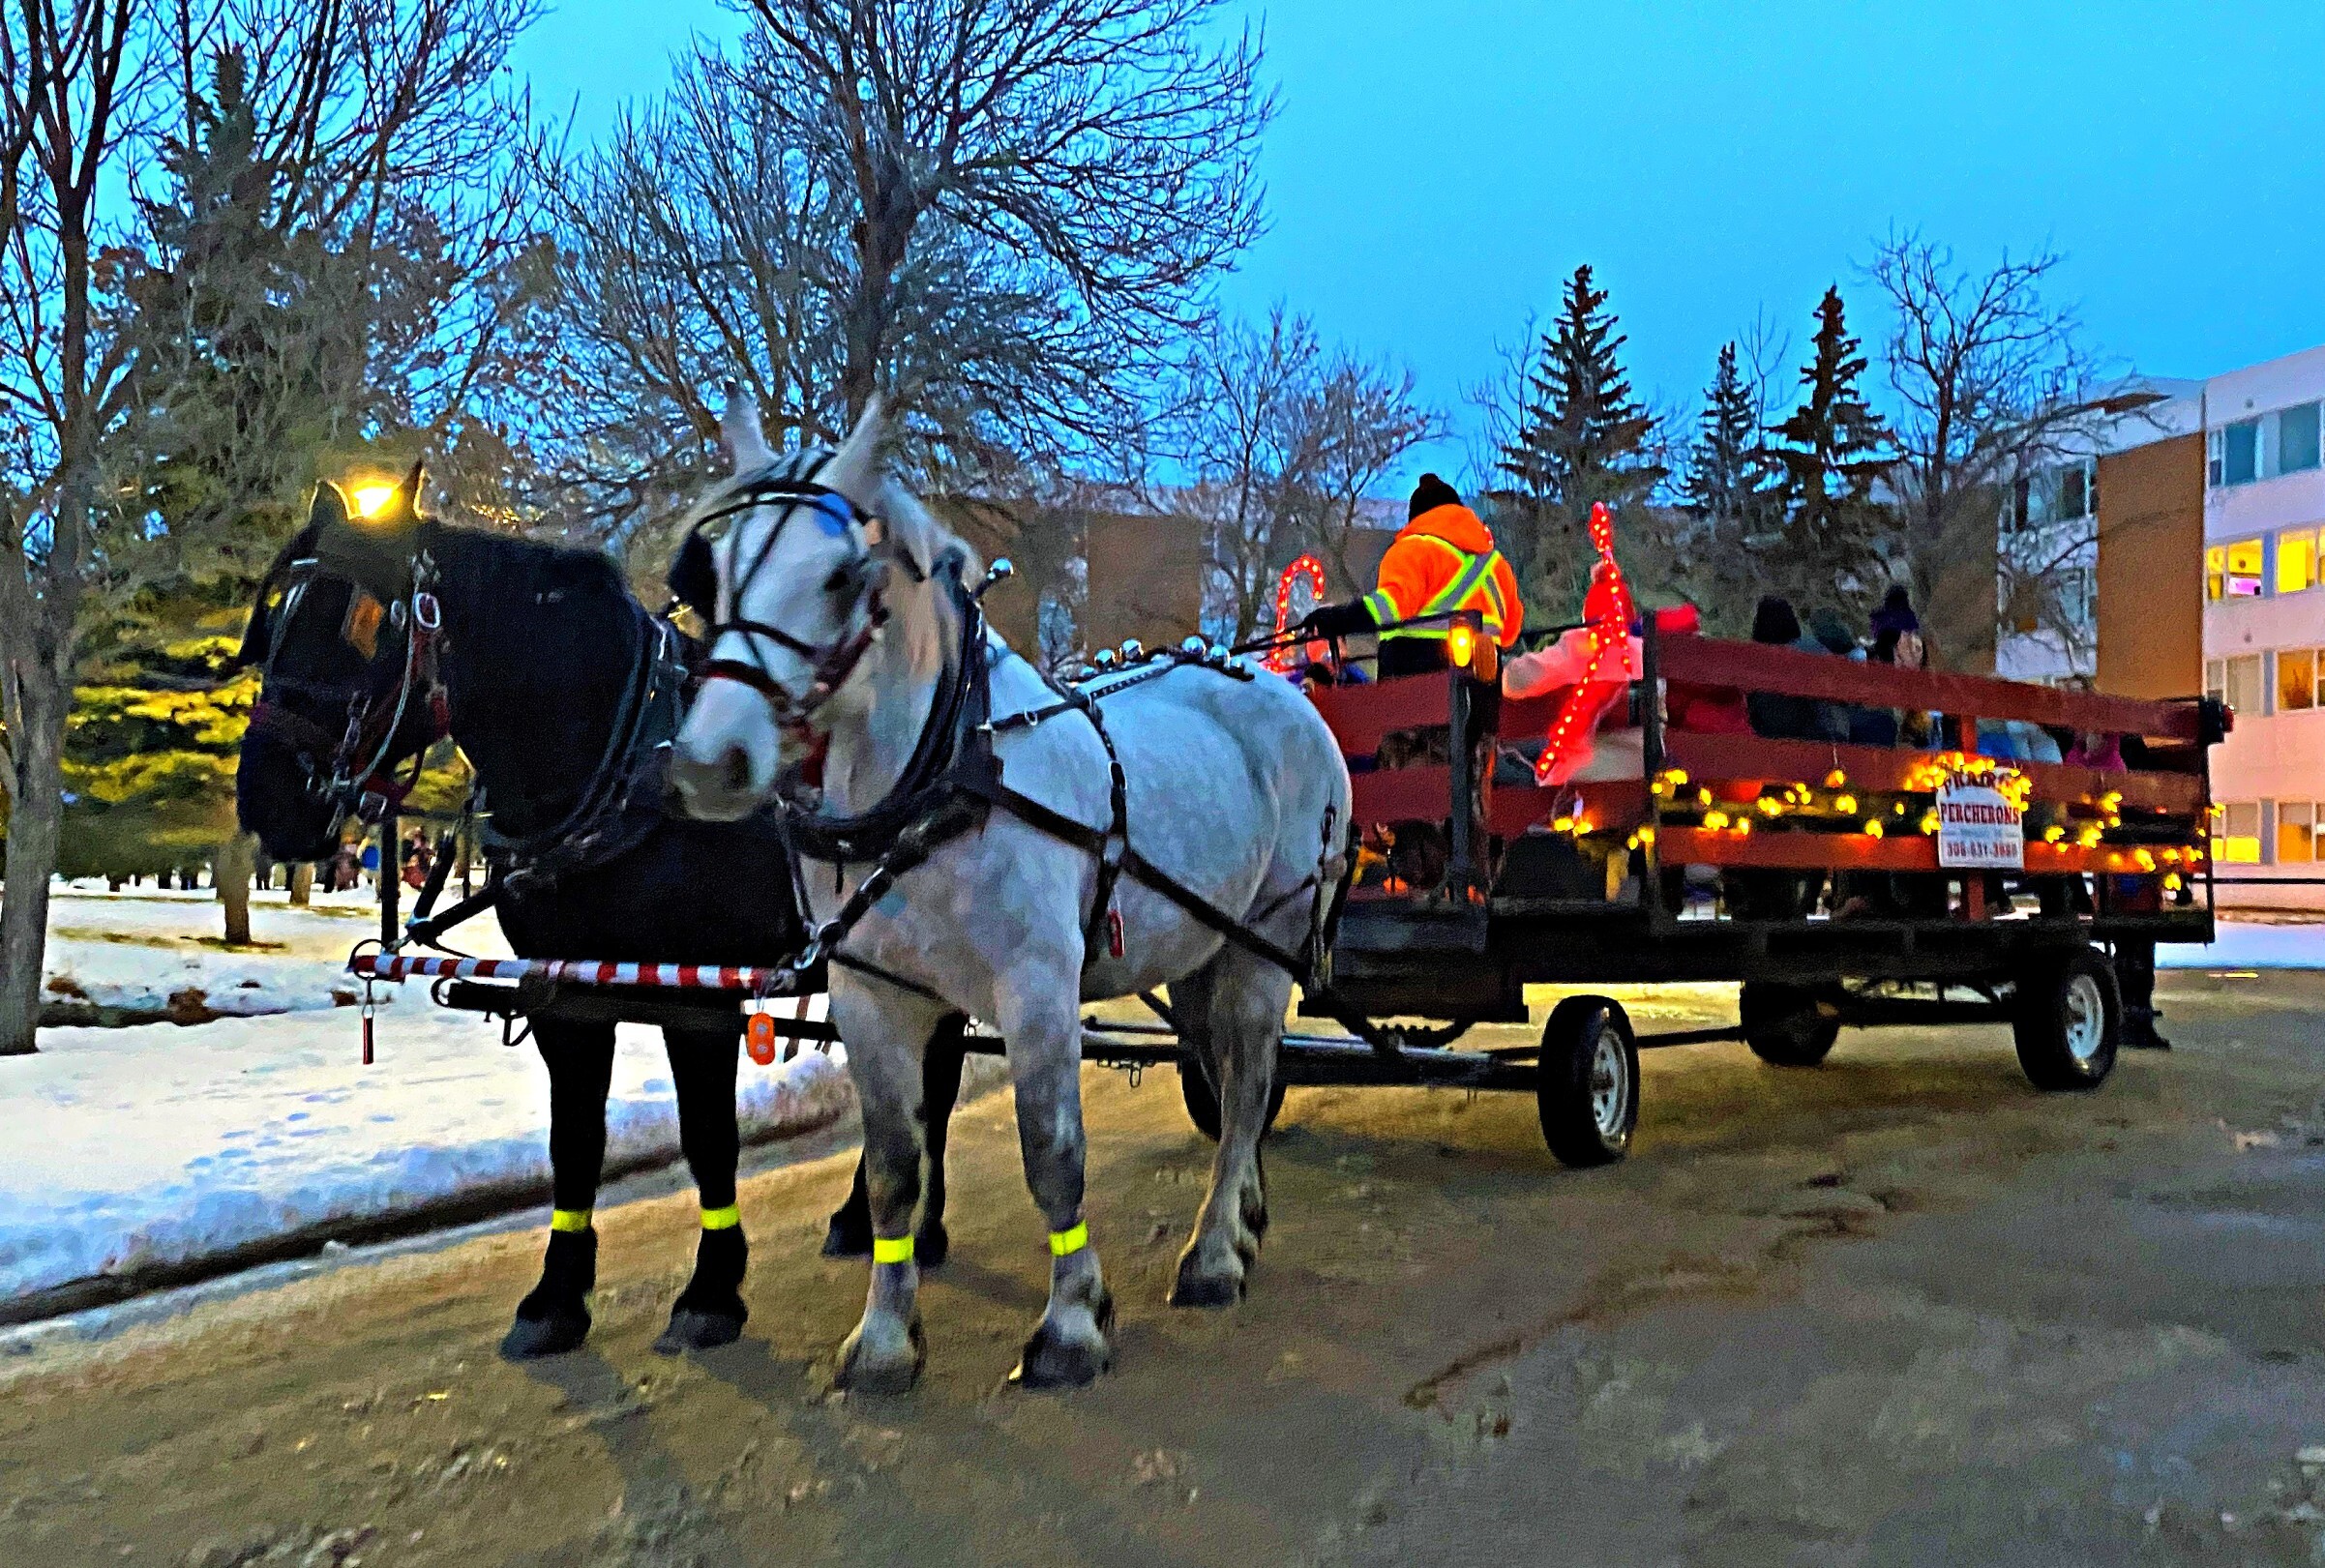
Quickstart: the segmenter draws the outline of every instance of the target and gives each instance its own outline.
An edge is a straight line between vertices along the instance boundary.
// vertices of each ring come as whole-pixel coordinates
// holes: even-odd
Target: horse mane
[[[517,599],[552,590],[596,592],[626,600],[634,597],[616,562],[601,549],[554,543],[475,527],[442,524],[443,533],[455,536],[489,562],[495,589]]]

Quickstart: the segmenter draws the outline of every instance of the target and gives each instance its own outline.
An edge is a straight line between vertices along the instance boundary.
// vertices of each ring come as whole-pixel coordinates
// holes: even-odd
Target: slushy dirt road
[[[954,1147],[954,1258],[923,1290],[931,1362],[912,1396],[860,1400],[829,1391],[829,1355],[861,1303],[863,1270],[814,1257],[851,1157],[840,1154],[753,1177],[742,1199],[755,1252],[744,1343],[687,1362],[649,1353],[692,1250],[684,1196],[605,1211],[597,1335],[581,1355],[515,1369],[492,1349],[537,1262],[534,1233],[489,1234],[241,1293],[96,1342],[47,1342],[0,1360],[0,1564],[1944,1564],[2310,1563],[2325,1528],[2325,975],[2169,982],[2170,1056],[2130,1055],[2096,1096],[2038,1096],[1997,1029],[1850,1034],[1821,1071],[1767,1069],[1735,1046],[1651,1054],[1636,1153],[1612,1170],[1565,1173],[1543,1152],[1528,1097],[1295,1089],[1267,1155],[1273,1223],[1245,1305],[1220,1314],[1173,1312],[1162,1299],[1208,1162],[1166,1070],[1133,1091],[1114,1073],[1089,1073],[1090,1217],[1119,1306],[1116,1372],[1085,1393],[1026,1396],[1003,1380],[1041,1305],[1047,1255],[1022,1181],[1006,1095],[966,1109]],[[1641,1021],[1668,1024],[1717,997],[1682,991]]]

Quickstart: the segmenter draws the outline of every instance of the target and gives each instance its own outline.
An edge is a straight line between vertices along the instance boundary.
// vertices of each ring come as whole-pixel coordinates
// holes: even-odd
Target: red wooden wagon
[[[1331,976],[1338,999],[1375,1019],[1429,1021],[1407,1035],[1442,1046],[1472,1022],[1524,1022],[1526,985],[1741,981],[1737,1025],[1638,1037],[1613,998],[1578,995],[1557,1006],[1535,1050],[1402,1051],[1430,1063],[1412,1080],[1535,1089],[1548,1144],[1570,1165],[1621,1157],[1638,1114],[1637,1049],[1735,1039],[1783,1066],[1821,1062],[1844,1025],[2008,1022],[2027,1077],[2044,1090],[2096,1087],[2111,1070],[2124,1018],[2115,960],[2158,942],[2211,940],[2208,752],[2224,719],[2201,701],[2146,702],[1993,679],[1910,670],[1784,648],[1660,633],[1650,623],[1615,764],[1546,788],[1508,743],[1543,737],[1554,718],[1551,699],[1505,700],[1468,670],[1317,690],[1314,697],[1350,761],[1365,851],[1333,931]],[[1823,719],[1912,713],[1940,740],[1935,749],[1762,736],[1738,723],[1755,696]],[[2004,735],[2036,752],[2045,734],[2105,741],[2103,768],[1984,754]],[[1407,875],[1397,838],[1416,834],[1440,850],[1425,879]],[[1365,1076],[1395,1079],[1394,1063],[1369,1062]],[[1309,1077],[1295,1051],[1286,1053],[1291,1081]]]

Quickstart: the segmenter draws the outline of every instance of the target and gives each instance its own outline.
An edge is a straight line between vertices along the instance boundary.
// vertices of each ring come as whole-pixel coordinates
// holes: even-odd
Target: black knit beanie
[[[1433,472],[1424,473],[1411,496],[1408,517],[1410,521],[1438,507],[1459,505],[1462,499],[1451,487]]]

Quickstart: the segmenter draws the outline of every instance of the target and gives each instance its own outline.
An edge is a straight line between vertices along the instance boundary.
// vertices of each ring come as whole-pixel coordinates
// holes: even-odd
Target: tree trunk
[[[63,690],[47,688],[42,672],[27,667],[20,690],[25,728],[10,737],[15,764],[6,840],[6,881],[0,889],[0,1055],[33,1053],[41,1004],[50,882],[57,861],[62,805],[62,754],[69,702]]]
[[[214,860],[214,880],[217,898],[224,908],[224,939],[228,945],[251,945],[250,902],[251,887],[256,855],[256,839],[253,835],[239,834],[221,844]]]
[[[294,907],[310,907],[312,900],[312,894],[315,877],[315,866],[312,863],[298,863],[292,871],[289,891],[289,904]]]

